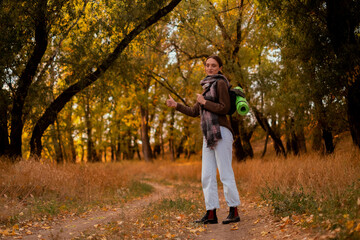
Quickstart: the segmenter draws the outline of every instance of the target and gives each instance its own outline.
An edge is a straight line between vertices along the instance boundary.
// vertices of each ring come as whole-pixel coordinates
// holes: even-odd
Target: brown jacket
[[[216,114],[218,114],[219,120],[219,125],[227,128],[233,133],[230,122],[227,116],[228,115],[226,115],[230,108],[230,98],[227,85],[225,81],[219,80],[217,82],[217,90],[218,102],[214,102],[207,100],[203,106],[206,109]],[[192,107],[189,107],[182,104],[178,103],[176,109],[177,110],[187,115],[192,117],[196,117],[200,115],[200,111],[201,107],[200,103],[196,102]]]

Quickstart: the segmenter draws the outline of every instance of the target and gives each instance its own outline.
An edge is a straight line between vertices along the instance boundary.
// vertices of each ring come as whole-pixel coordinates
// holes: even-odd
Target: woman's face
[[[213,75],[218,74],[218,72],[222,70],[222,67],[220,67],[218,62],[215,59],[211,58],[210,58],[206,61],[205,66],[205,71],[207,75]]]

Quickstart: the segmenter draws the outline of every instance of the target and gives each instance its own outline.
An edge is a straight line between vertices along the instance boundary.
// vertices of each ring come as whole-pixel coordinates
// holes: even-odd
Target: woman
[[[201,116],[201,126],[204,138],[203,142],[202,159],[202,184],[206,208],[207,212],[201,220],[194,221],[198,223],[211,224],[219,223],[216,214],[216,209],[220,207],[217,188],[217,168],[219,169],[220,179],[223,184],[224,194],[227,204],[230,208],[228,217],[221,223],[226,224],[240,221],[237,207],[240,203],[239,196],[232,167],[232,149],[233,137],[231,125],[226,115],[230,107],[230,98],[228,90],[230,86],[229,82],[221,72],[223,64],[221,60],[218,56],[211,56],[206,59],[205,66],[205,71],[207,75],[200,83],[203,88],[203,94],[197,94],[197,101],[194,106],[188,107],[176,102],[170,95],[166,102],[168,106],[192,117]]]

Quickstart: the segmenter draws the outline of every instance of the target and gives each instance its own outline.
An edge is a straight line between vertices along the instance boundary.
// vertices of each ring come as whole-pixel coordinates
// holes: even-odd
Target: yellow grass
[[[314,192],[318,194],[336,193],[339,192],[360,178],[360,155],[358,150],[354,149],[346,153],[336,153],[327,157],[316,154],[307,154],[300,157],[291,156],[285,159],[281,158],[259,159],[255,159],[238,164],[234,164],[234,171],[242,189],[251,193],[257,192],[262,188],[266,186],[272,187],[279,187],[280,190],[290,189],[295,190],[302,187],[306,192]]]
[[[142,161],[126,161],[118,163],[72,164],[59,165],[48,163],[42,163],[29,160],[25,160],[12,165],[0,161],[0,220],[4,221],[10,215],[19,212],[28,203],[28,199],[36,198],[51,199],[75,199],[86,202],[93,201],[101,201],[105,198],[111,198],[117,191],[128,187],[130,182],[134,180],[153,179],[160,181],[195,182],[199,183],[201,178],[201,165],[200,156],[196,156],[194,160],[189,161],[183,160],[172,162],[164,160],[157,160],[153,163],[146,163]],[[238,163],[234,161],[233,165],[236,178],[241,190],[256,195],[266,186],[277,187],[283,190],[288,189],[296,190],[302,187],[305,191],[314,192],[318,194],[338,193],[345,188],[360,178],[360,152],[350,144],[348,139],[333,155],[325,156],[313,153],[303,155],[299,157],[291,156],[285,159],[271,155],[263,159],[257,158]]]

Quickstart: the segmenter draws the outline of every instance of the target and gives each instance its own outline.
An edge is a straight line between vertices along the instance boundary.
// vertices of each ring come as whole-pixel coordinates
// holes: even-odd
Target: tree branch
[[[32,136],[30,143],[31,149],[31,154],[39,156],[41,155],[42,147],[41,138],[43,134],[47,127],[55,121],[57,115],[63,108],[67,102],[69,102],[72,97],[96,81],[99,77],[103,75],[106,71],[116,60],[123,51],[130,43],[130,42],[142,32],[157,22],[161,18],[166,15],[174,9],[182,0],[172,0],[168,5],[160,9],[155,13],[135,27],[132,31],[125,36],[117,46],[112,53],[109,54],[101,64],[97,66],[94,72],[91,67],[86,76],[63,91],[50,105],[45,111],[36,124],[33,131]]]

